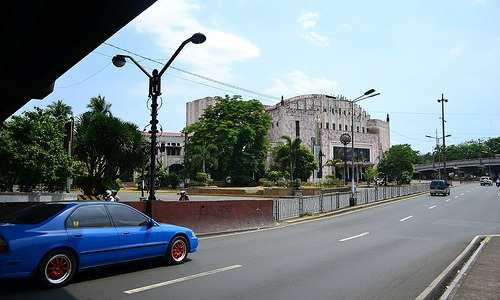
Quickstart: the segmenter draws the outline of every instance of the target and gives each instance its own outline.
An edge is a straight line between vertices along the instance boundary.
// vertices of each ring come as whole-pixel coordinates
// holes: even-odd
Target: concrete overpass
[[[458,173],[470,171],[474,169],[486,168],[487,172],[490,176],[496,177],[500,172],[500,157],[498,154],[496,157],[477,159],[460,160],[452,161],[447,161],[446,165],[448,174],[450,172]],[[426,174],[430,174],[438,172],[443,168],[443,162],[437,162],[435,163],[415,165],[415,172],[421,175]]]

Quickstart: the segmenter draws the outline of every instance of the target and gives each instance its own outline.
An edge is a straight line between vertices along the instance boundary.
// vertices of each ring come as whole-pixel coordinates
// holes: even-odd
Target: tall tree
[[[399,145],[394,145],[387,151],[383,155],[383,156],[378,165],[378,169],[381,174],[386,177],[389,181],[396,180],[399,184],[404,180],[403,175],[407,175],[411,176],[414,172],[414,165],[418,160],[418,152],[412,149],[409,144],[403,144]]]
[[[72,171],[72,160],[63,145],[64,137],[63,123],[57,120],[50,110],[36,109],[26,112],[19,116],[14,116],[2,127],[0,135],[0,154],[2,162],[0,166],[0,179],[3,183],[1,185],[3,190],[11,190],[14,183],[18,185],[21,191],[29,192],[34,190],[61,191],[68,177]]]
[[[300,138],[292,139],[286,135],[281,138],[286,142],[273,148],[273,164],[272,168],[277,170],[290,172],[292,174],[290,179],[293,180],[298,178],[302,181],[307,181],[317,167],[317,164],[311,151],[301,143]]]
[[[116,188],[116,181],[121,175],[129,173],[141,165],[145,161],[145,157],[146,142],[135,124],[129,123],[112,116],[110,112],[106,114],[91,107],[91,111],[85,113],[81,115],[76,124],[75,142],[75,156],[84,164],[85,173],[76,180],[77,185],[83,190],[85,194],[91,194],[96,195],[101,194],[107,189],[112,188]],[[95,102],[91,99],[91,103]]]
[[[245,101],[239,96],[227,96],[223,98],[216,96],[216,103],[205,110],[204,114],[199,121],[185,128],[184,132],[191,136],[186,146],[186,161],[191,172],[200,160],[195,160],[196,151],[192,151],[197,146],[206,147],[213,144],[217,149],[214,157],[218,164],[210,166],[210,172],[215,180],[223,180],[229,175],[233,184],[248,184],[256,181],[265,174],[265,163],[268,147],[268,131],[271,125],[271,119],[260,102],[256,100]]]
[[[90,109],[90,112],[95,113],[100,113],[106,115],[111,116],[111,108],[112,104],[106,101],[104,96],[99,95],[90,99],[90,103],[86,106]]]
[[[190,149],[191,153],[191,159],[197,162],[201,162],[201,170],[203,173],[207,173],[207,166],[217,168],[217,147],[213,144],[205,144],[203,145],[195,145]]]
[[[72,111],[72,107],[66,104],[61,100],[58,100],[53,102],[47,106],[48,110],[48,112],[52,114],[55,118],[62,121],[63,122],[67,121],[73,115]]]

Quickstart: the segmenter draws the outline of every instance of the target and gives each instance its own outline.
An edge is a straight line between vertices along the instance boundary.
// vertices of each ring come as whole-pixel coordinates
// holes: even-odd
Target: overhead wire
[[[276,100],[280,100],[281,98],[256,91],[246,88],[235,85],[211,78],[207,76],[188,71],[174,66],[170,66],[170,70],[171,69],[208,81],[230,88],[236,90],[261,97]],[[116,49],[133,55],[155,63],[161,65],[165,64],[159,61],[159,60],[148,57],[129,50],[115,45],[107,42],[104,42],[103,44]],[[203,84],[203,85],[214,88],[214,86]],[[191,81],[195,83],[200,84],[202,83],[195,81]]]

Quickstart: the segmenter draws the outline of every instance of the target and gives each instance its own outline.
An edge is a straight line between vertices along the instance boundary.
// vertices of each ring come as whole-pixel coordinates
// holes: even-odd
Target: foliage
[[[376,167],[371,166],[367,168],[363,175],[364,178],[368,184],[368,187],[378,176],[378,172],[376,168]]]
[[[389,150],[384,153],[383,156],[378,165],[378,170],[387,180],[391,181],[396,180],[398,184],[403,182],[403,173],[405,171],[409,174],[410,178],[414,171],[414,165],[418,160],[418,152],[413,150],[410,145],[406,144],[392,146]]]
[[[57,100],[47,106],[47,112],[48,112],[53,115],[56,119],[61,121],[64,122],[68,121],[72,116],[73,115],[71,106],[70,106],[66,104],[61,100]]]
[[[83,190],[85,194],[102,194],[105,190],[110,188],[114,181],[122,174],[127,174],[139,167],[145,160],[147,145],[142,135],[135,124],[129,123],[112,116],[109,110],[111,105],[106,103],[103,97],[99,96],[99,100],[92,98],[89,107],[91,110],[81,115],[76,124],[76,132],[74,140],[74,155],[85,165],[85,172],[74,181]]]
[[[343,161],[339,159],[330,159],[332,160],[328,160],[325,164],[326,166],[331,167],[332,171],[333,179],[336,179],[337,177],[338,171],[337,173],[337,168],[343,166]]]
[[[231,183],[237,185],[245,185],[255,182],[265,174],[265,163],[268,147],[268,133],[271,123],[271,119],[260,102],[256,100],[245,101],[240,96],[216,97],[216,103],[205,110],[204,114],[199,121],[183,129],[190,137],[186,145],[186,164],[187,172],[192,178],[199,169],[203,162],[200,158],[205,157],[205,171],[210,174],[216,180],[225,180],[227,176],[231,178]],[[200,149],[207,149],[211,148],[210,155],[202,155]]]
[[[67,179],[72,173],[73,162],[64,146],[64,123],[57,119],[50,109],[36,108],[32,111],[26,112],[19,116],[14,116],[4,124],[0,131],[0,158],[2,162],[0,166],[0,189],[12,191],[14,184],[18,184],[21,191],[28,192],[38,189],[50,191],[62,191]]]
[[[207,184],[209,179],[209,177],[207,173],[202,172],[198,172],[197,174],[196,172],[195,180],[203,184]]]
[[[399,183],[402,184],[410,184],[412,178],[412,174],[411,173],[407,171],[403,171],[401,177],[401,179]]]
[[[276,146],[273,150],[273,164],[272,169],[281,171],[282,172],[289,172],[294,175],[291,178],[292,181],[297,178],[305,182],[311,176],[313,171],[318,168],[312,152],[302,144],[300,139],[292,139],[286,136],[282,136],[286,143]]]
[[[106,101],[104,96],[98,95],[98,96],[90,98],[90,102],[87,106],[92,114],[102,114],[108,116],[112,116],[111,112],[111,108],[112,104]]]

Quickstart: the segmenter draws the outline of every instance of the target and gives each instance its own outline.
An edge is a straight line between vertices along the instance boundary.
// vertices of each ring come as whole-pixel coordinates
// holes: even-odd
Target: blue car
[[[0,278],[15,278],[35,276],[39,282],[48,287],[59,287],[67,284],[77,271],[100,266],[154,257],[164,257],[170,264],[179,264],[185,261],[189,253],[196,252],[198,245],[198,239],[190,229],[178,226],[158,223],[130,206],[113,202],[59,202],[55,203],[42,203],[31,206],[8,216],[0,217]]]

